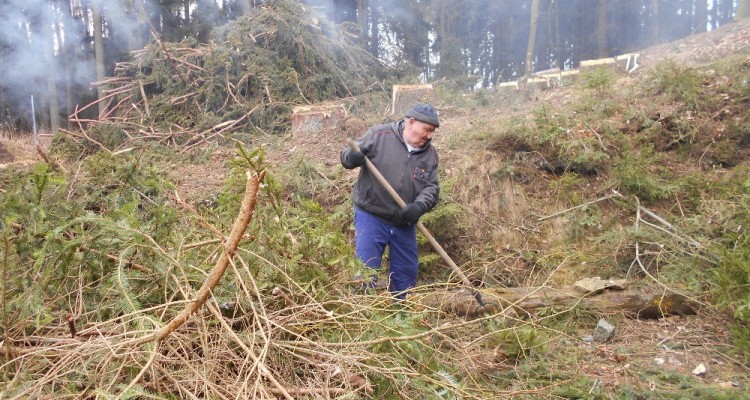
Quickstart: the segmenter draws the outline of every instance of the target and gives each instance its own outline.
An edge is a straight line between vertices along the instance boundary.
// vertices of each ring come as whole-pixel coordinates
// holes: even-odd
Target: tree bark
[[[105,61],[103,45],[103,31],[100,0],[93,0],[91,3],[93,20],[95,57],[96,75],[97,82],[103,82],[105,78]],[[97,84],[97,91],[99,118],[101,118],[106,114],[107,108],[106,103],[102,100],[105,96],[105,87],[101,84]]]
[[[365,49],[367,43],[368,31],[367,27],[368,25],[368,0],[357,0],[357,20],[359,28],[360,41],[360,45]]]
[[[554,15],[554,21],[550,15],[550,20],[554,22],[554,40],[555,46],[554,50],[555,64],[556,67],[561,70],[564,68],[562,56],[561,45],[560,22],[560,18],[559,1],[553,0],[550,6],[550,13]]]
[[[185,309],[151,337],[145,337],[144,342],[151,340],[161,341],[185,322],[193,313],[199,309],[212,294],[212,290],[217,286],[229,265],[242,239],[255,210],[259,188],[265,176],[265,170],[258,174],[252,174],[248,171],[244,197],[238,213],[224,249],[219,258],[199,290],[195,294],[193,301],[186,305]]]
[[[656,44],[660,42],[660,27],[659,4],[659,0],[652,0],[651,5],[652,16],[651,21],[651,27],[650,44]]]
[[[738,2],[736,14],[736,19],[749,18],[750,16],[750,0],[738,0]]]
[[[58,68],[52,67],[47,77],[48,97],[48,101],[50,117],[50,130],[53,135],[60,129],[60,112],[59,108],[57,84],[58,76],[57,72]],[[53,38],[57,39],[58,45],[60,45],[59,21],[56,17],[54,27],[45,28],[43,31],[46,38],[42,38],[45,44],[44,57],[47,65],[56,66]]]
[[[708,13],[707,4],[708,4],[706,0],[694,0],[693,19],[692,33],[698,33],[707,31]]]
[[[529,36],[526,54],[525,67],[525,76],[530,76],[533,71],[533,63],[536,41],[539,13],[540,0],[533,0],[531,7],[531,14]]]
[[[607,17],[608,7],[608,0],[599,0],[598,5],[598,35],[597,33],[598,41],[598,57],[602,58],[607,57],[608,53],[608,21]]]
[[[569,308],[578,308],[589,311],[606,313],[613,312],[622,312],[630,316],[645,319],[654,319],[669,315],[694,315],[701,306],[687,295],[652,287],[628,288],[624,290],[606,290],[598,294],[585,294],[570,285],[559,288],[544,287],[514,288],[494,288],[481,291],[486,304],[495,304],[503,308],[512,307],[517,315],[521,317],[532,315],[544,308],[552,308],[562,311]],[[465,317],[472,318],[479,316],[483,311],[477,307],[476,300],[469,291],[463,290],[459,292],[451,291],[435,291],[428,294],[418,301],[428,306]]]
[[[379,35],[378,20],[379,14],[377,11],[377,0],[370,0],[369,2],[371,6],[370,11],[370,16],[371,20],[369,40],[370,45],[369,48],[370,53],[376,58],[380,57],[379,56]]]
[[[240,15],[243,16],[248,15],[253,6],[253,1],[251,0],[240,0],[238,1],[239,5]]]

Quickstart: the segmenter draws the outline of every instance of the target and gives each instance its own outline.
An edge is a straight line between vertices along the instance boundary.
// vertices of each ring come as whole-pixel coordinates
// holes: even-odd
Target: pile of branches
[[[85,159],[72,178],[41,165],[5,187],[8,193],[0,193],[0,263],[1,279],[0,398],[74,397],[79,398],[362,398],[416,398],[423,394],[435,398],[496,398],[503,390],[474,383],[472,375],[480,362],[470,360],[486,343],[481,338],[474,344],[460,343],[470,337],[477,339],[484,320],[446,322],[439,311],[410,302],[394,304],[389,296],[376,296],[346,289],[345,281],[357,267],[352,255],[342,255],[348,239],[325,221],[330,214],[315,207],[279,208],[274,179],[250,152],[242,159],[213,209],[196,209],[180,199],[148,164],[147,155],[97,153]]]
[[[399,79],[399,72],[385,66],[357,45],[351,35],[316,15],[297,1],[279,0],[254,9],[249,15],[215,30],[209,44],[199,44],[192,38],[179,43],[161,42],[155,32],[153,42],[144,49],[133,52],[131,60],[117,65],[114,76],[97,83],[105,88],[105,97],[75,112],[70,120],[77,128],[66,133],[79,143],[114,151],[132,146],[133,142],[148,140],[185,148],[235,134],[258,135],[286,132],[290,127],[291,112],[294,106],[351,97],[375,91],[382,92],[395,79]],[[106,104],[106,112],[97,119],[86,117],[101,103]]]

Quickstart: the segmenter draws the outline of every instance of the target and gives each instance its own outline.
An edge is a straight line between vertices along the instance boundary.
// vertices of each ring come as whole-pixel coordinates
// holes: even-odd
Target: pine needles
[[[297,105],[350,97],[382,89],[386,80],[394,82],[401,78],[400,73],[384,66],[357,45],[348,42],[335,25],[317,17],[312,10],[294,1],[280,0],[253,9],[249,15],[215,30],[209,45],[201,45],[190,39],[177,43],[154,42],[142,50],[133,52],[133,60],[117,64],[114,77],[98,83],[107,87],[107,97],[74,112],[71,120],[79,128],[65,133],[72,150],[81,148],[115,151],[141,145],[146,141],[187,149],[224,138],[236,138],[246,141],[255,136],[283,133],[289,130],[292,108]],[[104,118],[94,121],[84,115],[99,102],[105,102],[108,110]]]

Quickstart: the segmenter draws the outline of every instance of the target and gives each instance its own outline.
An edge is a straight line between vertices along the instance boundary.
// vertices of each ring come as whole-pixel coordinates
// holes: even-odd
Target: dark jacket
[[[428,212],[437,204],[439,197],[438,164],[439,156],[431,141],[421,149],[409,153],[403,138],[404,120],[373,127],[355,141],[370,160],[407,204],[413,202],[419,204],[424,212]],[[364,165],[360,170],[359,176],[352,192],[352,200],[355,206],[379,217],[389,224],[400,226],[406,225],[399,216],[400,208],[396,202]],[[348,169],[357,167],[349,161],[348,157],[351,150],[349,146],[345,146],[340,153],[341,164]]]

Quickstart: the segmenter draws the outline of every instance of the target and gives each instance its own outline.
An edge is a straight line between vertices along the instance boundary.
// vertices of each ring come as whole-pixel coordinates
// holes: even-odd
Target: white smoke
[[[63,83],[69,78],[79,89],[88,87],[96,79],[93,61],[93,44],[89,33],[93,30],[90,9],[82,7],[80,0],[69,0],[62,2],[43,0],[5,0],[0,3],[0,87],[6,108],[8,103],[21,102],[20,109],[26,109],[30,94],[44,94],[48,91],[47,80],[51,78],[57,82],[60,96],[64,93]],[[141,11],[141,0],[125,1],[100,0],[106,37],[116,36],[117,45],[123,45],[122,40],[142,46],[143,42],[128,40],[142,35],[145,18],[137,18]],[[68,65],[69,77],[63,65]],[[63,62],[64,48],[68,51]],[[142,6],[150,10],[150,3]],[[106,70],[111,70],[114,65],[109,65]],[[71,5],[75,14],[71,17]],[[124,3],[129,3],[129,7],[123,7]]]

